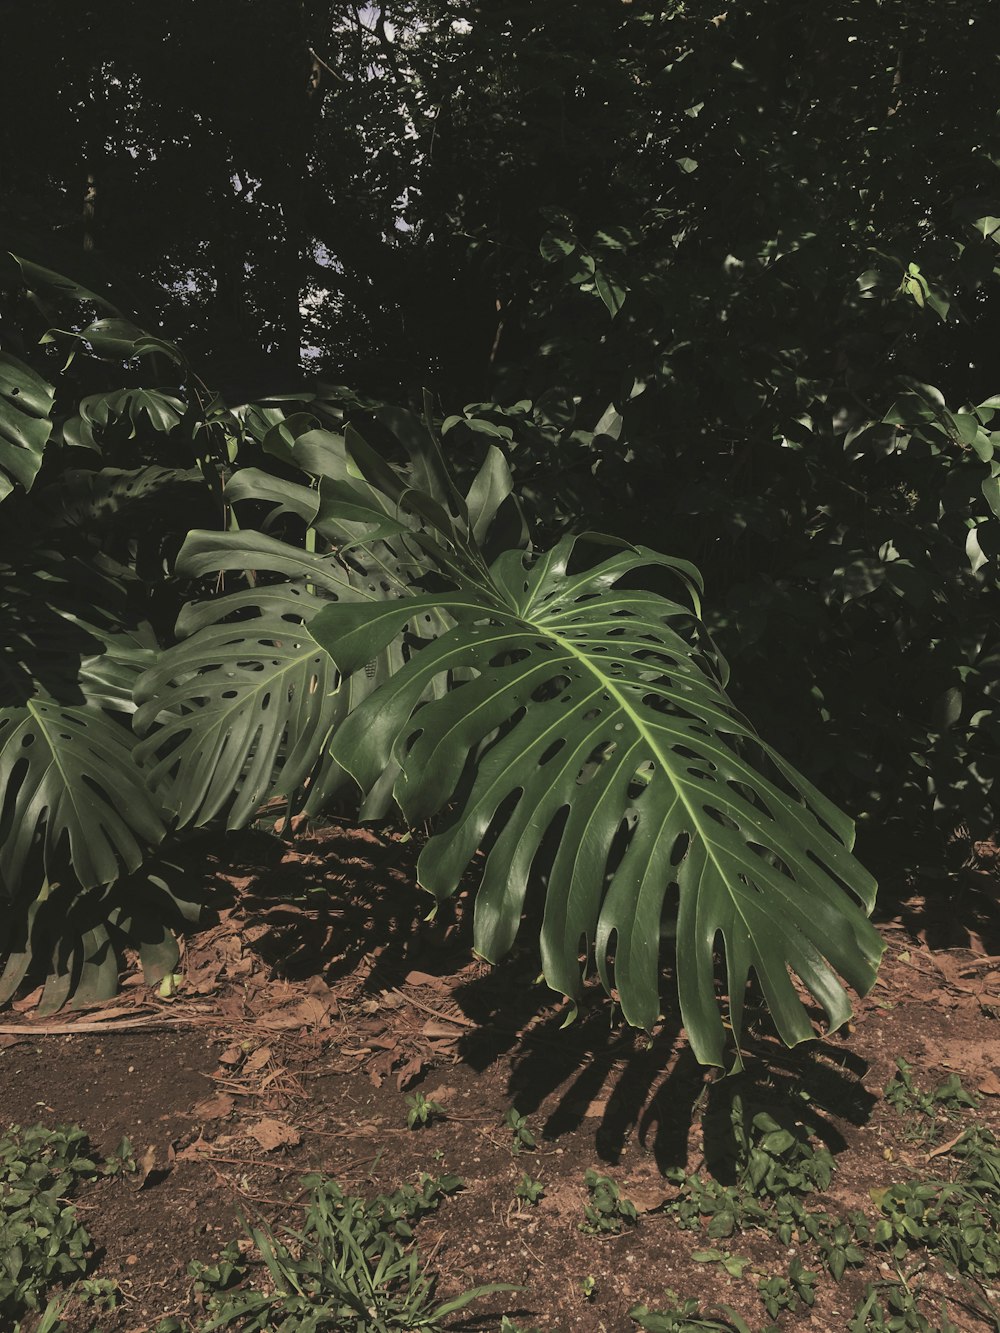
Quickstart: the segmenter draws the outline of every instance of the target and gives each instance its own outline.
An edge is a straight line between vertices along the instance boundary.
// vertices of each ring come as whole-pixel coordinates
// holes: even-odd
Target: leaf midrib
[[[732,905],[734,914],[738,916],[749,934],[749,925],[736,898],[730,890],[726,874],[715,852],[713,841],[706,831],[697,805],[691,801],[686,793],[686,784],[676,776],[676,768],[671,751],[663,751],[657,739],[626,696],[616,685],[613,678],[599,670],[591,656],[578,650],[573,642],[547,625],[526,619],[524,623],[540,634],[558,643],[562,650],[577,661],[583,669],[591,674],[614,699],[624,715],[630,719],[655,756],[659,759],[701,840]]]
[[[43,736],[51,757],[51,763],[55,765],[62,779],[63,787],[73,809],[78,826],[83,827],[85,822],[79,805],[69,775],[60,758],[58,748],[54,745],[52,736],[43,715],[36,706],[36,700],[29,699],[26,706],[29,712]],[[67,746],[73,742],[66,742]]]

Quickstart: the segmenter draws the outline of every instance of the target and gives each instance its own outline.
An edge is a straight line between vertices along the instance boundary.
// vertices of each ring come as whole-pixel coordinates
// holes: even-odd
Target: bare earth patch
[[[146,1333],[163,1314],[196,1315],[187,1263],[211,1260],[240,1230],[237,1215],[293,1225],[303,1209],[302,1175],[323,1172],[354,1194],[383,1194],[424,1173],[461,1175],[466,1186],[419,1225],[421,1248],[445,1275],[443,1297],[480,1282],[517,1282],[524,1291],[489,1298],[453,1321],[453,1327],[496,1329],[504,1311],[525,1327],[610,1333],[634,1327],[625,1313],[637,1301],[656,1308],[669,1288],[711,1305],[724,1300],[757,1329],[767,1324],[753,1273],[785,1273],[790,1254],[766,1234],[737,1236],[720,1247],[752,1260],[742,1278],[690,1257],[714,1242],[679,1228],[662,1206],[678,1192],[663,1172],[719,1166],[718,1091],[694,1062],[671,1012],[651,1039],[612,1024],[611,1006],[597,993],[587,997],[576,1023],[562,1031],[567,1008],[533,979],[538,965],[529,949],[492,969],[472,957],[464,897],[425,923],[429,900],[414,887],[415,846],[391,832],[333,826],[284,846],[254,835],[240,840],[204,873],[233,891],[216,925],[187,939],[176,994],[163,999],[133,974],[115,1002],[38,1021],[27,996],[0,1027],[0,1118],[5,1123],[80,1123],[99,1152],[109,1153],[128,1134],[141,1168],[131,1177],[102,1179],[81,1190],[78,1208],[98,1250],[95,1274],[119,1283],[125,1299],[119,1309],[73,1327]],[[880,980],[848,1031],[789,1054],[770,1038],[764,1011],[754,1014],[744,1095],[755,1109],[794,1105],[835,1155],[839,1168],[821,1204],[833,1214],[855,1208],[878,1215],[870,1193],[928,1168],[928,1146],[912,1140],[880,1094],[903,1056],[926,1087],[954,1073],[984,1098],[975,1118],[1000,1132],[1000,966],[995,873],[988,870],[962,882],[962,914],[941,897],[937,919],[916,895],[882,912],[888,951]],[[866,1282],[886,1276],[874,1259],[836,1284],[824,1274],[813,1310],[779,1315],[778,1328],[844,1329]],[[617,1237],[581,1233],[588,1167],[610,1176],[636,1205],[639,1221]],[[407,1129],[408,1099],[416,1091],[445,1108],[426,1128]],[[505,1117],[514,1105],[538,1139],[534,1151],[515,1152]],[[951,1304],[950,1317],[960,1329],[988,1328],[968,1309]],[[516,1195],[525,1172],[545,1188],[536,1206]],[[943,1274],[927,1279],[941,1294],[955,1295]]]

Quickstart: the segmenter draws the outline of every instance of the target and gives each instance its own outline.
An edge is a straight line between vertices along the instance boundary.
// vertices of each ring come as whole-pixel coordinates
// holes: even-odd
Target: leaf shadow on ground
[[[736,1089],[742,1093],[751,1114],[764,1109],[784,1125],[806,1120],[821,1141],[835,1154],[848,1145],[834,1124],[837,1119],[859,1126],[865,1124],[878,1100],[861,1084],[868,1065],[835,1036],[789,1051],[767,1031],[762,1001],[751,999],[744,1073],[725,1079],[699,1065],[685,1039],[676,1010],[669,1010],[653,1037],[623,1026],[611,1026],[612,1005],[596,988],[587,990],[574,1024],[564,1029],[567,1012],[542,985],[534,985],[523,960],[515,957],[485,974],[460,983],[452,994],[464,1013],[479,1025],[460,1042],[460,1055],[480,1072],[501,1060],[509,1060],[508,1094],[519,1112],[529,1118],[545,1111],[539,1127],[545,1139],[554,1140],[579,1130],[589,1119],[595,1122],[595,1150],[604,1163],[616,1165],[633,1135],[652,1156],[661,1172],[687,1164],[689,1126],[701,1114],[707,1166],[726,1175],[733,1144],[727,1108]]]
[[[472,963],[470,891],[440,905],[433,921],[426,920],[432,901],[416,887],[415,861],[419,846],[390,831],[331,826],[290,843],[262,833],[250,833],[226,867],[253,950],[275,976],[295,981],[320,975],[329,986],[353,975],[360,995],[375,997],[387,988],[402,986],[413,968],[440,979],[443,996],[472,1024],[455,1044],[458,1057],[479,1074],[504,1064],[510,1101],[551,1143],[592,1122],[599,1160],[614,1166],[635,1137],[661,1170],[686,1166],[691,1120],[702,1118],[707,1165],[724,1173],[732,1148],[716,1112],[738,1082],[752,1111],[767,1109],[780,1122],[806,1119],[833,1153],[846,1146],[833,1121],[864,1125],[876,1100],[862,1086],[866,1065],[835,1036],[788,1052],[773,1035],[762,998],[751,988],[747,995],[746,1073],[720,1083],[696,1061],[684,1037],[676,1004],[666,1004],[664,1019],[651,1037],[616,1022],[616,1009],[596,984],[585,986],[575,1021],[566,1027],[569,1007],[537,979],[536,910],[531,904],[513,953],[495,966]],[[672,966],[669,947],[664,950],[665,965]]]
[[[432,903],[416,886],[413,868],[417,850],[394,835],[362,828],[330,826],[320,838],[303,837],[291,841],[257,829],[233,836],[227,846],[225,874],[249,944],[273,976],[295,982],[319,976],[329,985],[368,967],[362,986],[373,992],[385,978],[395,976],[444,931],[423,921]]]

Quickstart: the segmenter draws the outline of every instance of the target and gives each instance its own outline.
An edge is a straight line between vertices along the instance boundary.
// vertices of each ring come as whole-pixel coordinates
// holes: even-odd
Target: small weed
[[[512,1151],[518,1153],[525,1149],[532,1150],[536,1147],[536,1139],[528,1127],[526,1118],[518,1113],[515,1107],[511,1107],[505,1117],[504,1124],[512,1132]]]
[[[779,1276],[763,1277],[758,1281],[757,1290],[770,1316],[776,1319],[782,1310],[794,1311],[804,1305],[811,1307],[815,1301],[815,1286],[819,1275],[804,1268],[800,1260],[795,1256],[790,1263],[787,1279]]]
[[[435,1119],[444,1117],[446,1113],[444,1107],[436,1101],[426,1099],[424,1095],[418,1091],[407,1098],[407,1104],[408,1108],[406,1120],[408,1128],[414,1130],[428,1127]]]
[[[592,1275],[588,1275],[580,1281],[580,1290],[582,1295],[585,1300],[589,1301],[593,1300],[596,1290],[596,1280]]]
[[[14,1125],[0,1140],[0,1301],[0,1319],[9,1326],[28,1313],[40,1311],[48,1287],[85,1274],[90,1260],[90,1238],[67,1199],[78,1181],[95,1177],[99,1169],[90,1156],[87,1137],[79,1127],[61,1126],[51,1129],[39,1125],[24,1129]],[[51,1305],[45,1317],[55,1329],[57,1317]]]
[[[409,1244],[413,1224],[422,1213],[437,1207],[441,1195],[460,1185],[456,1178],[440,1182],[424,1176],[418,1185],[372,1201],[345,1194],[334,1181],[311,1175],[302,1182],[311,1191],[302,1231],[288,1231],[280,1238],[264,1225],[246,1227],[265,1268],[258,1285],[238,1242],[228,1246],[215,1266],[192,1265],[197,1288],[206,1300],[208,1318],[200,1333],[234,1327],[241,1333],[267,1333],[278,1325],[287,1333],[304,1333],[322,1327],[350,1327],[353,1333],[435,1333],[447,1317],[462,1310],[484,1294],[517,1289],[504,1283],[473,1288],[441,1304],[434,1299],[438,1278],[415,1245]],[[184,1326],[174,1318],[158,1324],[157,1333],[180,1333]]]
[[[813,1130],[800,1122],[792,1129],[784,1127],[765,1111],[755,1114],[748,1127],[741,1097],[733,1097],[732,1126],[736,1149],[738,1186],[756,1196],[774,1198],[791,1194],[801,1195],[828,1188],[836,1167],[832,1154],[827,1149],[814,1147],[810,1140]]]
[[[918,1308],[916,1295],[906,1282],[890,1283],[875,1285],[869,1284],[848,1325],[848,1333],[961,1333],[949,1319],[943,1303],[937,1323],[932,1323]]]
[[[915,1245],[930,1249],[951,1269],[977,1278],[994,1280],[1000,1273],[1000,1145],[990,1131],[977,1126],[970,1128],[947,1151],[960,1164],[953,1180],[938,1178],[906,1181],[871,1193],[882,1214],[873,1231],[873,1242],[889,1249],[898,1261]]]
[[[515,1190],[516,1198],[531,1205],[536,1205],[544,1194],[544,1185],[538,1180],[532,1179],[525,1171]]]
[[[717,1249],[706,1250],[694,1252],[691,1257],[695,1262],[704,1263],[714,1262],[720,1264],[730,1276],[740,1278],[752,1261],[742,1256],[727,1254]]]
[[[503,1314],[499,1328],[498,1333],[542,1333],[536,1324],[530,1328],[525,1328],[511,1320],[509,1316]]]
[[[611,1178],[601,1175],[592,1169],[588,1169],[585,1174],[585,1181],[589,1194],[589,1199],[585,1206],[585,1216],[578,1228],[586,1234],[619,1234],[627,1224],[636,1224],[638,1217],[635,1207],[628,1199],[622,1197],[618,1187]]]
[[[668,1291],[664,1299],[670,1308],[653,1310],[645,1305],[636,1305],[628,1311],[629,1317],[648,1333],[751,1333],[749,1327],[736,1312],[726,1305],[721,1306],[719,1312],[703,1313],[697,1300],[691,1298],[681,1301],[676,1292]]]
[[[75,1294],[98,1310],[110,1311],[118,1307],[121,1295],[121,1291],[117,1284],[109,1279],[96,1278],[92,1279],[84,1278],[77,1283],[74,1289]]]
[[[904,1136],[908,1141],[932,1143],[939,1137],[942,1119],[954,1120],[962,1108],[977,1108],[980,1099],[965,1089],[957,1075],[953,1074],[936,1088],[929,1092],[922,1091],[914,1082],[912,1067],[905,1059],[896,1058],[897,1073],[891,1078],[884,1091],[884,1098],[905,1121]]]
[[[757,1285],[757,1290],[769,1315],[774,1319],[784,1310],[794,1310],[797,1306],[797,1302],[789,1282],[781,1276],[776,1275],[759,1279]]]
[[[139,1167],[134,1155],[133,1145],[127,1136],[123,1136],[117,1148],[104,1161],[102,1168],[102,1175],[109,1176],[137,1173]]]

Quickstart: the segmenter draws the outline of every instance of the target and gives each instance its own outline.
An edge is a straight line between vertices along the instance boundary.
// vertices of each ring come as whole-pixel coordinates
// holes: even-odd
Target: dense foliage
[[[17,907],[6,925],[4,997],[47,959],[50,1002],[108,989],[124,942],[141,943],[151,976],[171,965],[171,926],[196,911],[169,870],[180,830],[245,823],[276,796],[315,812],[360,782],[365,812],[450,813],[421,866],[427,887],[449,892],[475,847],[494,846],[479,900],[479,944],[492,956],[511,942],[532,866],[548,885],[542,955],[551,983],[572,994],[581,936],[636,1022],[655,1018],[660,916],[679,884],[681,1001],[699,1054],[720,1059],[712,964],[721,931],[734,998],[753,969],[787,1038],[804,1034],[788,963],[838,1021],[847,1010],[823,958],[854,985],[867,985],[878,947],[843,885],[870,904],[871,885],[849,860],[850,825],[811,784],[870,826],[993,827],[997,757],[998,380],[990,356],[1000,309],[1000,138],[988,91],[997,61],[972,1],[733,7],[693,3],[487,6],[441,0],[359,9],[280,0],[236,5],[240,21],[208,35],[191,0],[178,0],[137,25],[127,6],[66,18],[45,2],[12,16],[3,86],[34,113],[0,123],[0,164],[11,187],[0,215],[14,250],[80,278],[92,291],[27,261],[5,261],[0,296],[0,486],[5,597],[0,874]],[[32,101],[18,52],[43,45],[65,95]],[[612,712],[573,713],[593,682]],[[602,551],[581,539],[594,529],[615,537]],[[587,874],[570,857],[586,829]],[[509,886],[488,868],[513,864]]]

